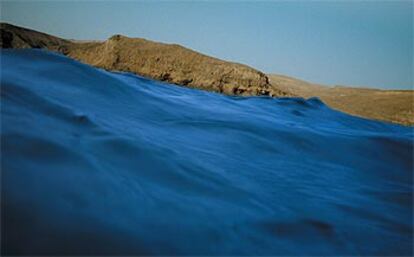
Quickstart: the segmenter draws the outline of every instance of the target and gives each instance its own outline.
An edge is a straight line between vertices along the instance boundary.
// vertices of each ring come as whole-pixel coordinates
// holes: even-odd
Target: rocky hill
[[[112,36],[107,41],[79,41],[63,39],[43,33],[5,23],[0,23],[1,38],[0,43],[0,48],[43,48],[61,53],[87,64],[113,71],[123,71],[130,72],[155,79],[184,86],[203,89],[231,95],[265,95],[279,97],[285,96],[316,97],[320,98],[331,107],[350,114],[368,118],[406,125],[414,125],[414,90],[382,90],[346,87],[328,87],[281,75],[265,74],[245,65],[225,61],[204,55],[176,44],[165,44],[138,38],[131,38],[119,35]]]
[[[155,79],[190,87],[203,89],[231,95],[254,95],[287,96],[288,94],[274,86],[270,86],[268,77],[263,73],[245,65],[225,61],[204,55],[181,46],[174,44],[164,44],[138,38],[131,38],[119,35],[112,36],[108,40],[101,42],[84,42],[63,39],[39,32],[5,23],[0,23],[1,39],[0,47],[5,48],[43,48],[59,52],[82,62],[98,67],[113,71],[123,71],[130,72]]]

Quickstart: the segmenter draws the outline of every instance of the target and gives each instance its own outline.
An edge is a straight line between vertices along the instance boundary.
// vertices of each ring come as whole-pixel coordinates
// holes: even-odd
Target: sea
[[[352,116],[330,108],[318,99],[229,96],[165,83],[128,73],[107,71],[81,63],[59,54],[37,49],[3,50],[1,55],[1,255],[132,255],[275,256],[380,256],[413,254],[413,128]]]

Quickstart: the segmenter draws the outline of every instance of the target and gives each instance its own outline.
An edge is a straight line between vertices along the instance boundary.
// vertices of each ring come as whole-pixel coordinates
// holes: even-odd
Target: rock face
[[[120,35],[116,35],[103,42],[77,42],[63,39],[35,31],[10,25],[5,23],[1,23],[1,40],[0,47],[5,48],[44,48],[62,53],[72,58],[91,65],[113,71],[121,71],[132,72],[140,75],[167,82],[190,87],[203,89],[231,95],[241,95],[246,96],[253,95],[286,96],[292,95],[269,84],[269,78],[263,73],[245,65],[225,61],[204,55],[176,44],[164,44],[138,38],[130,38]]]

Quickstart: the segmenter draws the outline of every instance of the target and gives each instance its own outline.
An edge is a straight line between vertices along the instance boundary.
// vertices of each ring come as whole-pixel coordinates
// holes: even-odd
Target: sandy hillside
[[[362,88],[346,87],[341,86],[331,87],[314,84],[304,81],[282,75],[268,74],[271,84],[284,91],[306,98],[312,97],[316,96],[323,100],[328,105],[336,109],[353,115],[390,122],[407,125],[414,125],[414,90],[383,90]]]

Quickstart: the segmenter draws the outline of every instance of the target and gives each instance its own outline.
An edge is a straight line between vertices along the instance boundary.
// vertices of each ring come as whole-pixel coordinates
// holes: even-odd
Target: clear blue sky
[[[222,1],[210,2],[141,2],[135,1],[125,2],[111,1],[77,2],[1,1],[1,20],[66,38],[79,39],[105,39],[114,34],[122,34],[132,37],[140,37],[162,42],[177,43],[203,53],[223,59],[247,64],[268,73],[275,73],[288,75],[314,82],[333,85],[337,84],[385,88],[408,89],[413,88],[413,0],[405,1],[371,2],[363,1],[283,2],[279,1],[261,2],[226,2]]]

